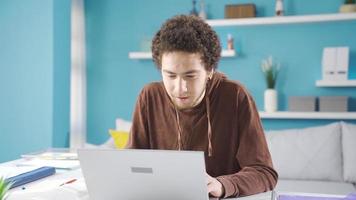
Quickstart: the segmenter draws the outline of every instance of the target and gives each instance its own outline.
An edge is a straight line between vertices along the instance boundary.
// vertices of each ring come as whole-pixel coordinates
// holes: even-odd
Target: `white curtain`
[[[86,142],[86,73],[85,32],[85,19],[84,4],[84,0],[72,0],[71,15],[71,84],[70,88],[71,92],[70,97],[70,148],[76,149],[83,147]]]

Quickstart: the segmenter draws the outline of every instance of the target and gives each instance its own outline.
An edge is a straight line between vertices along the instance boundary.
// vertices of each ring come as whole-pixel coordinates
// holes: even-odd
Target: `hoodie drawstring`
[[[212,155],[212,150],[213,152],[212,145],[211,141],[212,139],[212,131],[211,127],[210,110],[210,103],[208,95],[206,97],[207,116],[208,124],[208,144],[209,142],[208,151],[208,156],[211,157]]]
[[[176,115],[176,119],[178,128],[178,150],[182,150],[182,145],[181,138],[182,132],[180,124],[179,115],[176,107],[174,107]]]
[[[207,117],[208,123],[208,156],[211,157],[213,153],[212,142],[211,143],[212,137],[212,130],[211,126],[210,111],[210,103],[208,95],[205,96],[206,102]],[[177,109],[178,108],[174,107],[176,115],[176,120],[178,128],[178,150],[182,150],[182,143],[181,139],[182,135],[182,130],[180,124],[179,114]]]

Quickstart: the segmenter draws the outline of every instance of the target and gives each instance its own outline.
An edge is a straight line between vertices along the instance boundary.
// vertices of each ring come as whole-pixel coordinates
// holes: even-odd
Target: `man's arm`
[[[277,182],[278,176],[277,172],[273,169],[272,160],[268,148],[261,122],[254,102],[251,96],[247,92],[246,90],[242,89],[239,94],[238,106],[237,110],[238,114],[238,124],[239,144],[236,156],[236,158],[241,169],[238,173],[216,177],[223,185],[225,192],[224,197],[237,196],[244,196],[264,192],[273,189]]]

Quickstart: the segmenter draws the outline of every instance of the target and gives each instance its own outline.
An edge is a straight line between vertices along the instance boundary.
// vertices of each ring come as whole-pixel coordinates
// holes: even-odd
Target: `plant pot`
[[[340,6],[339,12],[341,13],[345,13],[356,12],[356,4],[344,4]]]
[[[277,111],[278,101],[277,91],[274,89],[266,89],[264,93],[264,108],[266,112],[273,112]]]

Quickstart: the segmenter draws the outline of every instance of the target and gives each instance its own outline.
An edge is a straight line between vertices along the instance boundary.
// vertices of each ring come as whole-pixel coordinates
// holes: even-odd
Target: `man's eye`
[[[177,76],[175,75],[168,75],[169,78],[175,78]]]
[[[186,75],[186,78],[192,79],[195,78],[195,75]]]

